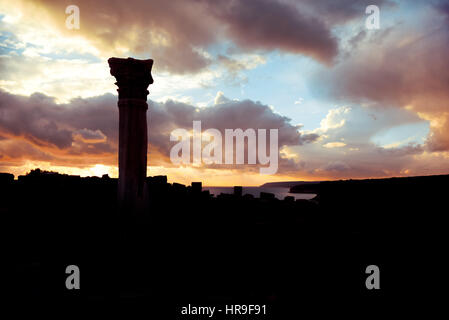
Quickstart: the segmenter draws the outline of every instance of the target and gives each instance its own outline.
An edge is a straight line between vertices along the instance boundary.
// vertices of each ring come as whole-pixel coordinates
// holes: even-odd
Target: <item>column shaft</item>
[[[145,201],[144,187],[147,168],[147,126],[146,113],[148,108],[147,103],[141,100],[133,99],[120,99],[118,103],[119,113],[119,170],[118,197],[121,207],[133,211],[137,210],[144,205],[143,201]]]
[[[118,193],[118,202],[121,214],[130,214],[130,215],[142,213],[147,206],[147,194],[145,184],[147,161],[147,150],[148,138],[146,114],[148,107],[146,101],[148,93],[147,86],[153,82],[151,71],[153,60],[139,60],[131,58],[126,59],[116,58],[111,58],[108,60],[111,74],[116,78],[117,82],[119,97],[118,103],[119,115],[119,170]]]

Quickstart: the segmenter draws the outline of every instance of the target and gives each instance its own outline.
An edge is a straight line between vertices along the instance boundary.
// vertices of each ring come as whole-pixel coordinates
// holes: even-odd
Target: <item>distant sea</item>
[[[243,194],[251,194],[255,197],[260,198],[260,192],[266,192],[273,193],[277,199],[283,200],[285,196],[292,196],[296,199],[304,199],[309,200],[315,197],[317,195],[315,194],[293,193],[289,193],[289,188],[281,187],[243,187]],[[221,193],[225,193],[232,194],[233,192],[233,187],[209,187],[205,186],[202,190],[209,190],[211,194],[216,196]]]

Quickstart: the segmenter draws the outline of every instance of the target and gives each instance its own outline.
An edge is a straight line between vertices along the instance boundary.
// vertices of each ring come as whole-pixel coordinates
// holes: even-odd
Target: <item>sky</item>
[[[154,60],[152,75],[155,81],[149,88],[147,120],[149,128],[148,175],[167,175],[170,182],[188,183],[198,180],[209,186],[258,185],[270,181],[348,179],[445,174],[449,171],[449,1],[349,0],[251,0],[158,0],[98,1],[0,0],[0,171],[21,175],[35,168],[85,176],[107,174],[117,178],[118,111],[115,79],[109,74],[108,57],[130,57]],[[203,128],[230,129],[279,129],[279,167],[275,175],[260,175],[258,165],[175,165],[170,160],[170,150],[176,142],[170,141],[170,132],[177,128],[191,129],[194,120],[202,121]],[[379,6],[379,29],[369,29],[366,25],[368,5]],[[68,29],[66,7],[75,4],[79,9],[79,28]]]

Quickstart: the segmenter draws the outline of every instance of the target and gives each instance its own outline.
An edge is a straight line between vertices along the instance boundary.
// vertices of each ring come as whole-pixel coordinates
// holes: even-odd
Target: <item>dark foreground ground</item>
[[[145,319],[207,319],[207,315],[191,317],[181,315],[181,308],[188,305],[225,307],[234,304],[258,304],[267,306],[267,315],[244,316],[216,314],[210,319],[296,319],[311,311],[318,317],[324,314],[354,316],[362,320],[371,314],[388,315],[394,308],[399,314],[445,301],[447,270],[446,224],[449,176],[438,176],[376,180],[325,182],[320,184],[318,197],[313,201],[272,199],[266,194],[262,200],[244,196],[225,196],[214,198],[201,191],[175,184],[167,184],[163,177],[148,178],[150,209],[144,216],[133,218],[118,215],[116,204],[116,180],[107,178],[79,178],[35,171],[13,182],[6,174],[0,177],[0,209],[4,264],[8,270],[4,275],[3,287],[9,298],[20,306],[37,305],[41,308],[61,306],[67,310],[82,310],[87,307],[99,306],[109,310],[120,307],[133,309],[143,307]],[[380,290],[368,290],[365,285],[367,265],[377,265],[380,269]],[[80,290],[67,290],[65,267],[76,264],[80,269]]]

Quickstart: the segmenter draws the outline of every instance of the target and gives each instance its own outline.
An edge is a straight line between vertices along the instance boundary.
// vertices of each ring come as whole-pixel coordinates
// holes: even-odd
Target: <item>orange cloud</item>
[[[249,1],[170,0],[172,1],[156,0],[149,1],[141,0],[111,2],[107,0],[89,1],[82,0],[75,2],[80,10],[80,30],[68,30],[65,25],[65,7],[75,4],[69,0],[56,1],[44,0],[31,1],[21,0],[23,13],[32,16],[40,15],[46,18],[40,19],[67,36],[80,35],[86,39],[96,48],[110,56],[128,53],[149,55],[156,61],[155,68],[176,73],[189,73],[199,71],[212,63],[212,58],[204,51],[210,46],[224,40],[230,41],[241,51],[254,51],[259,50],[268,51],[277,50],[306,55],[326,64],[330,64],[338,52],[337,41],[331,33],[330,26],[321,19],[322,15],[312,10],[304,10],[293,3],[267,0]],[[321,6],[320,11],[324,10],[329,6]],[[349,2],[345,6],[352,7]],[[305,7],[311,7],[306,2]],[[331,10],[326,11],[331,14]]]
[[[102,165],[113,167],[117,164],[118,119],[117,97],[110,94],[86,99],[74,99],[66,104],[58,104],[50,97],[40,94],[34,94],[29,97],[11,94],[0,89],[0,159],[11,167],[29,168],[29,163],[44,163],[47,168],[56,166],[78,168],[80,172],[92,172],[92,167]],[[291,145],[295,146],[312,142],[319,137],[315,134],[304,134],[298,131],[298,127],[291,125],[288,118],[276,114],[266,105],[249,100],[232,101],[219,94],[216,105],[204,108],[198,108],[191,105],[170,100],[163,103],[149,101],[148,121],[149,127],[149,165],[164,168],[171,171],[178,169],[182,172],[192,172],[192,166],[180,167],[171,163],[169,156],[171,147],[175,144],[169,140],[171,130],[178,128],[191,129],[194,120],[202,121],[203,129],[215,128],[222,132],[229,128],[279,129],[279,148]],[[254,176],[250,180],[259,181],[263,178],[254,178],[259,171],[259,167],[255,165],[203,165],[198,168],[194,168],[194,172],[201,176],[210,175],[211,170],[218,172],[231,172],[236,175]],[[297,170],[297,162],[281,154],[279,172],[279,176]],[[233,178],[227,177],[219,180],[223,182]],[[217,173],[214,181],[219,181]]]

